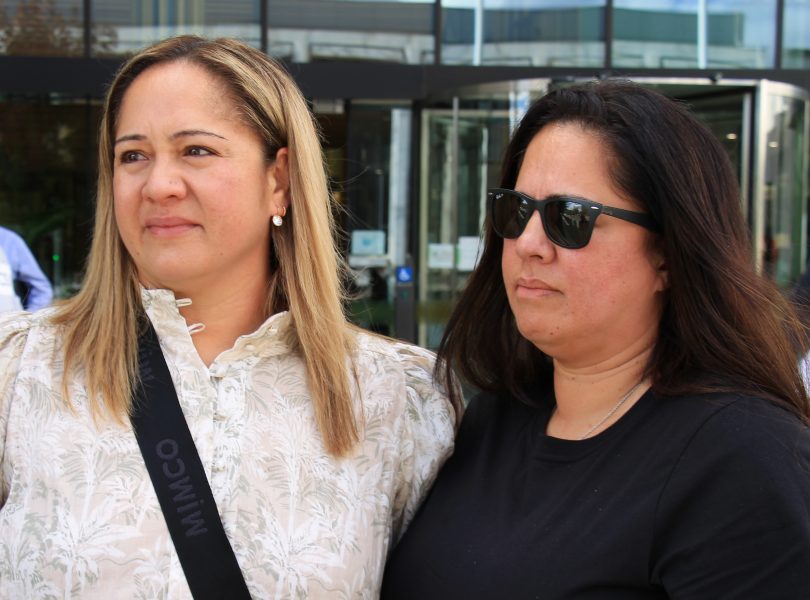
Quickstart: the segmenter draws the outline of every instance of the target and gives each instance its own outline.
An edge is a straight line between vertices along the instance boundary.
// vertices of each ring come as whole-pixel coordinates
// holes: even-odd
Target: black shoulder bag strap
[[[131,420],[137,440],[194,600],[209,599],[251,599],[250,595],[232,548],[225,534],[205,472],[184,416],[154,329],[147,319],[147,330],[139,337],[139,363],[140,381],[135,390],[133,412]]]

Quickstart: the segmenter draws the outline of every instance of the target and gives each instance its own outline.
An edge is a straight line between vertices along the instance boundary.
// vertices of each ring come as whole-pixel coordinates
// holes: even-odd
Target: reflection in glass
[[[530,206],[528,202],[522,199],[521,199],[518,205],[517,221],[520,222],[528,221],[530,219],[531,213],[533,210],[533,206]],[[499,213],[502,211],[498,211]]]
[[[434,46],[434,0],[384,0],[368,1],[346,0],[266,0],[268,4],[268,54],[295,62],[308,62],[326,60],[354,60],[417,64],[433,62]]]
[[[476,255],[486,211],[486,190],[488,182],[498,181],[501,157],[509,135],[509,114],[507,110],[460,110],[455,119],[451,110],[437,109],[423,112],[423,120],[420,228],[420,272],[418,316],[420,345],[436,349],[453,305],[466,282],[474,263],[475,255],[471,261],[463,260],[467,253]]]
[[[810,68],[810,0],[785,0],[783,20],[783,39],[782,68]]]
[[[93,39],[93,54],[99,55],[132,53],[156,41],[178,34],[195,34],[211,37],[227,36],[240,39],[256,47],[260,46],[260,0],[188,0],[181,2],[170,0],[105,0],[92,3]]]
[[[447,64],[573,67],[600,66],[604,65],[604,0],[573,0],[563,3],[552,0],[442,0],[442,63]]]
[[[801,263],[799,247],[795,242],[802,239],[802,218],[807,172],[807,143],[804,101],[797,99],[774,95],[770,98],[773,109],[773,127],[768,131],[765,162],[765,207],[763,269],[765,273],[781,286],[786,287],[801,273],[804,267]]]
[[[7,0],[0,3],[0,54],[32,56],[72,56],[84,54],[82,0]]]
[[[365,328],[387,335],[393,335],[393,310],[390,280],[393,273],[391,269],[391,243],[396,234],[390,227],[390,212],[392,208],[391,169],[390,157],[395,136],[391,106],[354,102],[351,106],[349,126],[343,150],[343,162],[340,180],[340,197],[345,208],[343,229],[347,232],[349,244],[347,250],[351,279],[348,286],[352,297],[348,310],[353,322]],[[360,247],[361,240],[375,240],[374,244]],[[336,170],[329,169],[333,180],[337,180]]]
[[[587,221],[587,217],[583,212],[583,206],[577,202],[565,202],[563,210],[561,214],[563,225],[572,226],[572,224],[577,231],[584,221]]]
[[[771,68],[774,62],[776,0],[614,0],[614,38],[612,57],[614,66],[656,68]]]
[[[0,217],[2,224],[20,233],[29,245],[43,270],[53,284],[57,297],[66,297],[77,290],[89,243],[93,220],[93,191],[95,187],[95,164],[100,107],[96,102],[54,95],[31,97],[0,97],[0,162],[4,167],[0,172]]]
[[[735,93],[727,92],[722,94],[712,95],[699,95],[695,97],[689,97],[685,99],[694,115],[712,131],[727,152],[736,173],[743,196],[747,203],[747,183],[750,175],[749,171],[748,142],[743,126],[747,116],[745,106],[750,92]]]

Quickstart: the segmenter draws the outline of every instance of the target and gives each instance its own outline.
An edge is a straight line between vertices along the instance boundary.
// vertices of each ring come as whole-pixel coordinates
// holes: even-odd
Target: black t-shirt
[[[548,393],[545,407],[533,408],[510,400],[483,395],[473,398],[463,421],[454,454],[444,467],[428,499],[388,560],[381,597],[385,599],[586,599],[683,598],[810,599],[810,430],[783,410],[761,399],[726,395],[668,398],[648,392],[617,423],[595,437],[581,441],[562,440],[544,435],[551,404]]]

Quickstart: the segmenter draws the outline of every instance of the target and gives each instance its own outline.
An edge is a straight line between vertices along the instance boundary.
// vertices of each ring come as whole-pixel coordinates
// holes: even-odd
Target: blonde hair
[[[63,389],[67,397],[69,377],[83,368],[89,397],[99,400],[92,405],[94,417],[111,416],[121,422],[131,409],[131,394],[138,375],[137,358],[138,333],[144,318],[135,266],[123,244],[114,218],[112,185],[114,133],[122,100],[133,80],[151,66],[181,60],[200,66],[224,83],[240,113],[240,118],[258,133],[263,142],[267,161],[272,161],[280,147],[289,148],[290,207],[283,228],[274,228],[270,250],[272,271],[268,287],[266,314],[285,309],[291,311],[292,341],[305,364],[317,422],[327,450],[336,457],[347,454],[359,440],[352,400],[349,363],[354,351],[343,308],[343,292],[340,277],[345,267],[336,248],[334,219],[323,154],[314,120],[297,85],[281,66],[259,50],[232,39],[206,40],[196,36],[182,36],[162,41],[138,53],[123,65],[108,91],[100,130],[96,223],[81,292],[61,305],[53,321],[66,327]]]

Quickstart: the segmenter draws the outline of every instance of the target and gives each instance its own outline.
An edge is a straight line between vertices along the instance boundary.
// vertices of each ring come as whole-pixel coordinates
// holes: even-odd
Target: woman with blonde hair
[[[3,315],[0,332],[0,598],[75,595],[83,597],[374,597],[379,589],[383,559],[408,522],[451,449],[456,413],[444,389],[432,383],[433,355],[424,350],[360,332],[348,325],[343,312],[340,269],[323,157],[311,113],[292,79],[271,58],[239,41],[180,36],[143,50],[124,64],[108,91],[100,135],[97,210],[93,242],[81,292],[52,310]]]

